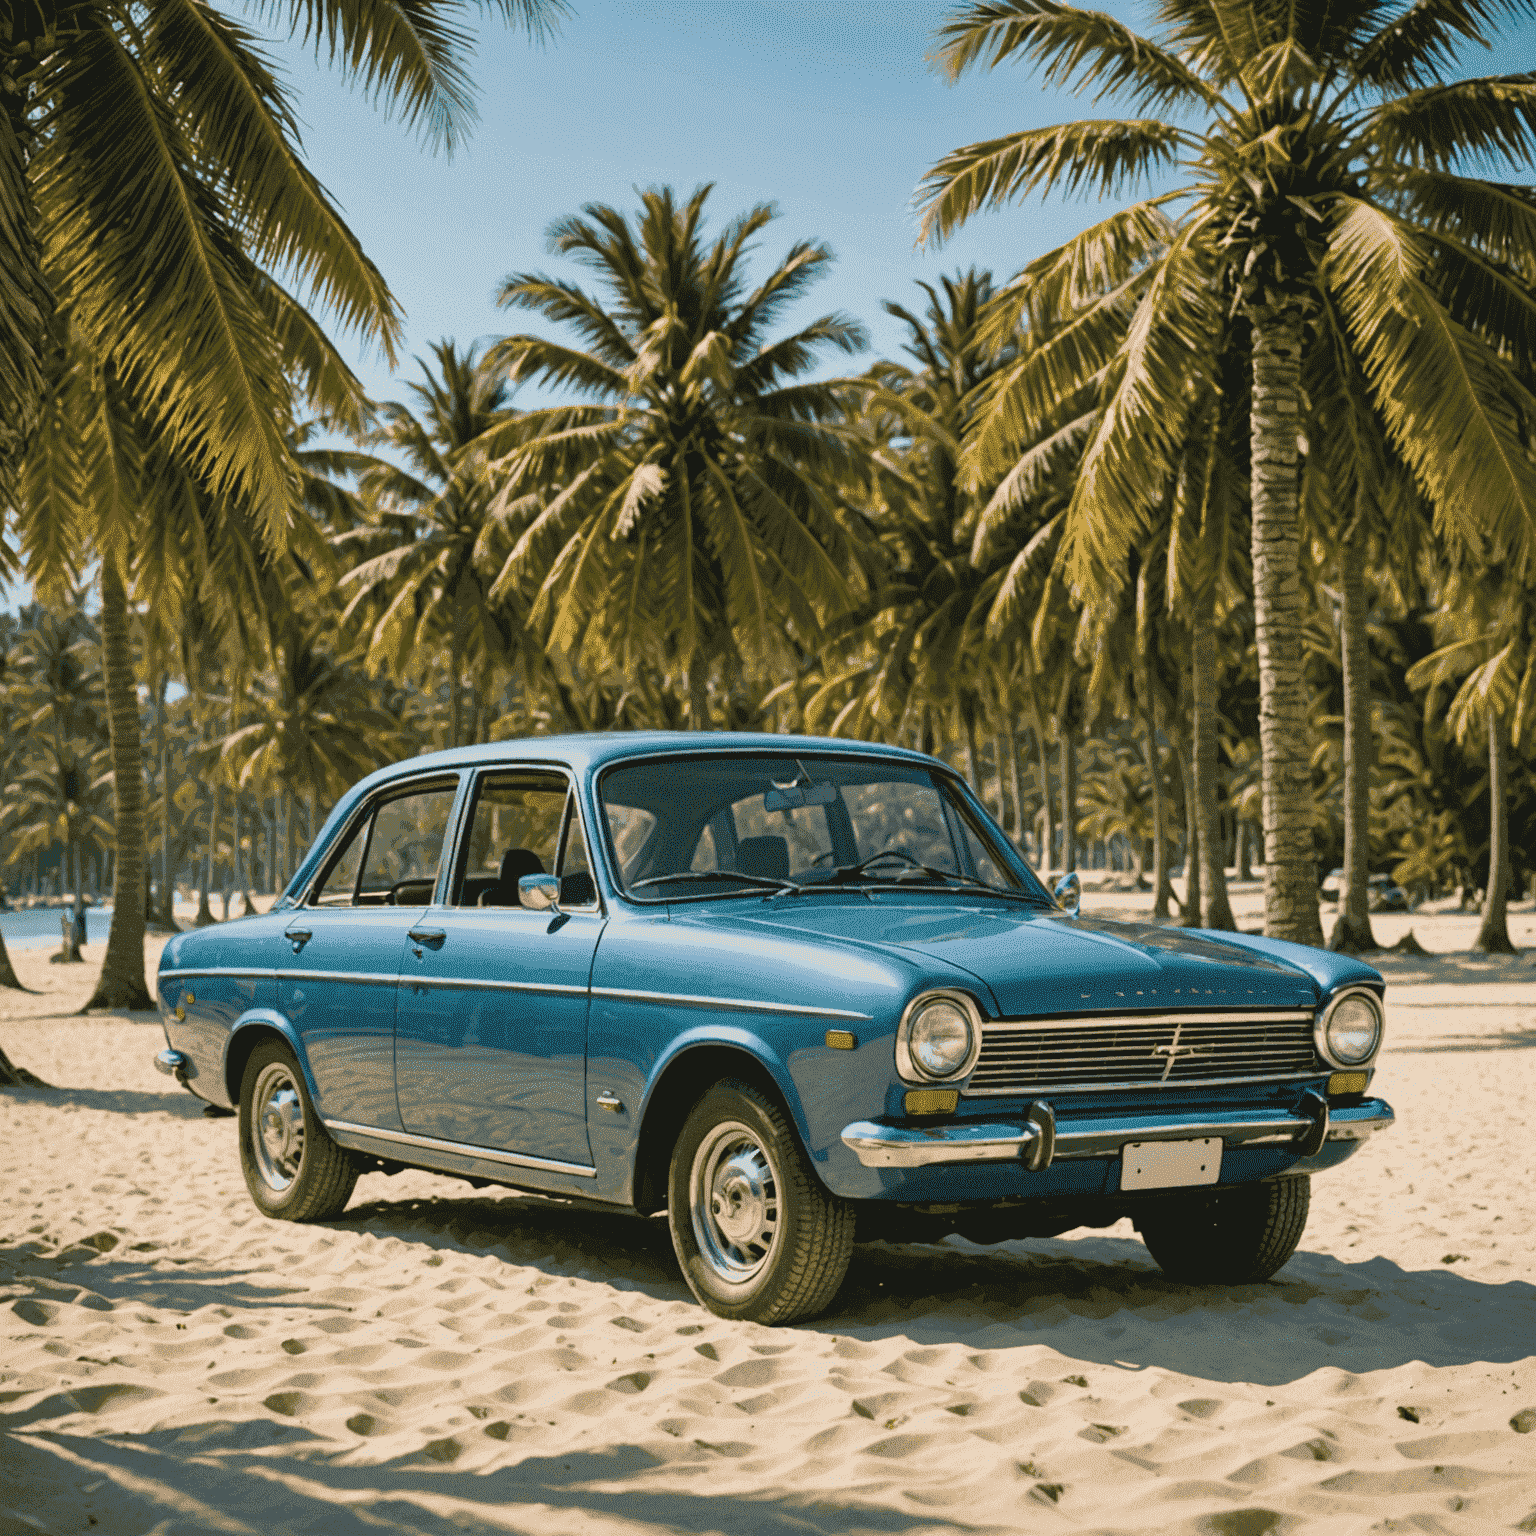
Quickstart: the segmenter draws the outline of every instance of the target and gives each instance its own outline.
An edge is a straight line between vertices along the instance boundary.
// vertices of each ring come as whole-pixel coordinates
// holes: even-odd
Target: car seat
[[[787,841],[783,836],[767,835],[739,839],[735,867],[737,872],[758,877],[787,880],[789,873],[789,857]]]
[[[530,849],[516,847],[506,850],[501,861],[496,884],[481,893],[478,906],[521,906],[518,882],[523,875],[545,873],[543,862]]]

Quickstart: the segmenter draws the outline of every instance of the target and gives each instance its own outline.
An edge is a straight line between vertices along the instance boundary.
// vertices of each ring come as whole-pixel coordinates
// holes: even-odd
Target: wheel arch
[[[320,1095],[301,1041],[290,1022],[280,1014],[270,1010],[256,1010],[236,1021],[226,1044],[223,1067],[224,1081],[231,1105],[239,1109],[241,1085],[247,1062],[259,1045],[268,1040],[278,1040],[292,1050],[304,1079],[311,1102],[320,1106]]]
[[[668,1170],[672,1149],[688,1115],[702,1093],[712,1084],[727,1078],[739,1079],[761,1090],[787,1114],[803,1149],[806,1145],[806,1131],[793,1090],[782,1081],[773,1064],[743,1043],[717,1040],[693,1043],[678,1051],[661,1069],[646,1097],[636,1149],[633,1179],[633,1204],[647,1215],[665,1206]]]

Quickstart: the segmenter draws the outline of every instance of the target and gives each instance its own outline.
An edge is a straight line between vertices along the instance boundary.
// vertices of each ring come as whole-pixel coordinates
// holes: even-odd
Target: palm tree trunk
[[[1153,816],[1153,921],[1166,921],[1169,916],[1169,903],[1173,895],[1169,872],[1169,843],[1162,753],[1158,744],[1157,718],[1159,711],[1155,697],[1150,702],[1150,712],[1143,715],[1146,726],[1145,752],[1151,785]]]
[[[113,768],[115,844],[113,914],[102,970],[86,1008],[151,1009],[154,1005],[144,979],[145,910],[144,905],[146,787],[143,768],[137,689],[133,666],[126,593],[120,573],[111,559],[102,559],[100,579],[103,666]]]
[[[160,699],[157,713],[161,770],[161,839],[160,862],[160,904],[159,923],[166,929],[175,931],[174,898],[170,873],[170,820],[171,800],[168,739],[165,723],[165,678],[160,678]]]
[[[1374,751],[1371,723],[1370,666],[1366,627],[1365,534],[1358,521],[1346,534],[1340,556],[1341,580],[1340,650],[1344,700],[1344,887],[1337,920],[1329,940],[1329,949],[1353,954],[1377,949],[1369,915],[1369,780]]]
[[[284,849],[284,868],[281,875],[282,889],[286,889],[296,870],[297,864],[295,798],[291,790],[283,791]]]
[[[0,987],[23,991],[27,990],[21,984],[15,972],[3,939],[3,935],[0,935]]]
[[[1041,809],[1042,831],[1039,865],[1042,871],[1051,869],[1055,844],[1048,753],[1044,733],[1039,724],[1038,717],[1034,732],[1041,782]]]
[[[1009,806],[1005,778],[1005,752],[1002,732],[996,732],[993,738],[993,749],[997,783],[998,825],[1006,830],[1009,812]]]
[[[1070,872],[1077,868],[1076,830],[1077,816],[1077,759],[1075,738],[1071,730],[1063,726],[1060,743],[1062,858],[1062,872]]]
[[[979,799],[983,799],[981,784],[979,754],[975,718],[971,709],[962,704],[961,711],[965,753],[965,776],[972,790]]]
[[[1214,626],[1205,612],[1195,616],[1191,626],[1193,763],[1192,774],[1200,855],[1201,911],[1204,928],[1236,931],[1226,886],[1217,791],[1216,656]]]
[[[1200,834],[1193,766],[1182,735],[1175,746],[1183,791],[1186,829],[1185,844],[1185,890],[1181,911],[1181,927],[1199,928],[1201,920],[1201,875]]]
[[[1252,515],[1251,542],[1260,691],[1260,732],[1265,853],[1265,932],[1270,937],[1322,945],[1311,812],[1311,775],[1302,648],[1303,604],[1301,589],[1298,448],[1303,317],[1299,302],[1282,300],[1277,306],[1255,306],[1252,315],[1252,394],[1250,416]]]
[[[1249,822],[1240,816],[1237,820],[1236,836],[1237,840],[1236,867],[1236,878],[1240,881],[1250,881],[1252,877],[1249,832]]]
[[[211,788],[211,797],[205,863],[197,922],[197,927],[211,925],[215,920],[212,914],[210,900],[214,877],[219,826],[221,817],[221,783],[215,775]]]
[[[696,731],[708,730],[710,725],[708,706],[708,677],[706,663],[696,654],[689,662],[687,670],[687,683],[689,703],[689,728]]]
[[[1012,834],[1016,844],[1022,852],[1025,842],[1025,827],[1023,781],[1022,767],[1016,734],[1011,724],[1005,734],[1010,773],[1011,793],[1014,812],[1014,824]]]
[[[1487,710],[1487,728],[1489,744],[1489,784],[1490,818],[1489,869],[1480,929],[1473,948],[1487,953],[1516,954],[1507,929],[1507,902],[1511,881],[1511,862],[1506,774],[1508,753],[1507,724],[1491,703]]]

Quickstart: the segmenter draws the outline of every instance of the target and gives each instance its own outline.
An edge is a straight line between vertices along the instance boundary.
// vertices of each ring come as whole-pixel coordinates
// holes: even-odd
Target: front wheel
[[[673,1244],[685,1279],[700,1303],[719,1316],[768,1324],[786,1323],[815,1315],[829,1306],[848,1269],[856,1225],[852,1207],[828,1193],[816,1178],[785,1113],[765,1095],[747,1083],[727,1079],[708,1089],[689,1114],[674,1149],[669,1175],[668,1214]]]
[[[1310,1176],[1302,1174],[1211,1193],[1163,1199],[1136,1217],[1136,1225],[1153,1259],[1169,1278],[1196,1284],[1227,1285],[1259,1282],[1271,1278],[1293,1255],[1303,1234],[1309,1212]]]
[[[359,1176],[352,1159],[330,1138],[316,1113],[296,1059],[287,1045],[270,1039],[257,1046],[246,1064],[241,1087],[239,1134],[242,1170],[254,1203],[266,1216],[292,1221],[325,1220],[342,1213]]]

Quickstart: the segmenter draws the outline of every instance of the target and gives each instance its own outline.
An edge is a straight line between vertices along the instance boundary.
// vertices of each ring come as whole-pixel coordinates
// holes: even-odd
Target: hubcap
[[[701,1256],[721,1280],[739,1286],[753,1280],[770,1259],[780,1217],[778,1174],[771,1156],[752,1129],[738,1122],[726,1122],[714,1128],[697,1149],[690,1173],[690,1202],[693,1230]]]
[[[255,1163],[263,1182],[276,1193],[286,1191],[297,1177],[302,1161],[304,1142],[304,1118],[302,1101],[291,1070],[283,1063],[272,1063],[263,1069],[256,1082],[252,1103],[251,1140]]]

